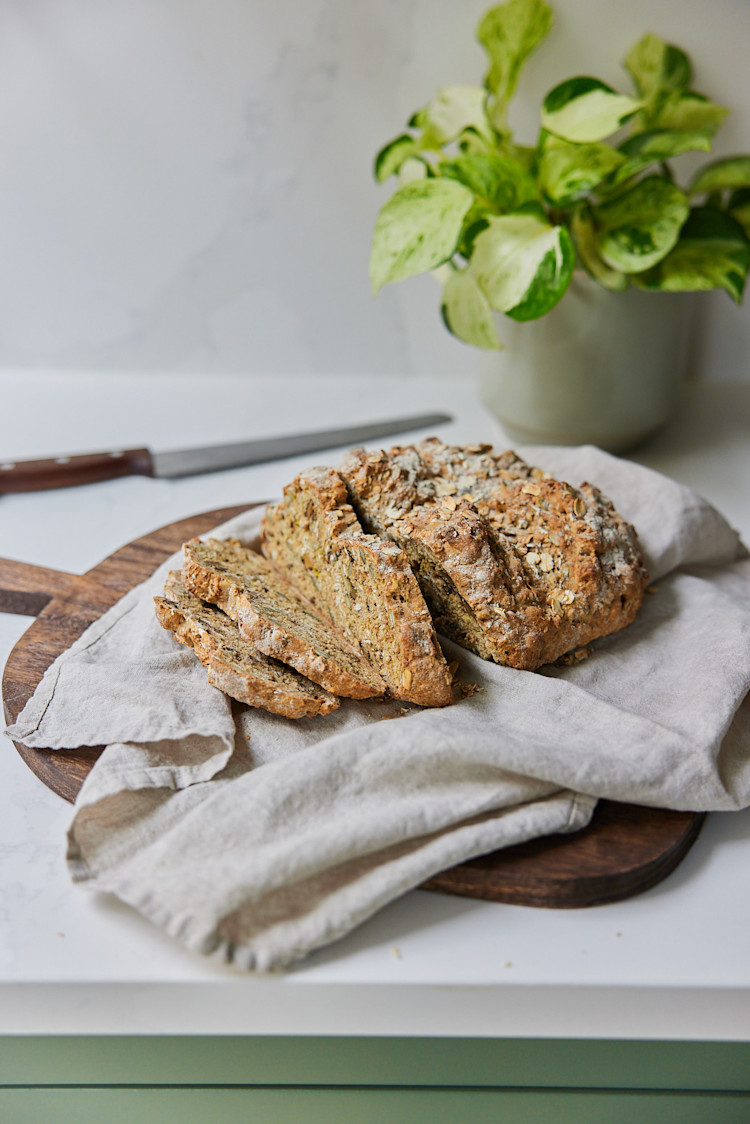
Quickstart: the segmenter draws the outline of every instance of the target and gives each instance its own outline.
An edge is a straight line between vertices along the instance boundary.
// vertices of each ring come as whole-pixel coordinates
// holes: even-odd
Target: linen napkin
[[[389,902],[435,873],[471,857],[545,834],[577,830],[587,823],[599,797],[684,810],[741,809],[750,802],[750,560],[737,535],[718,512],[696,494],[663,476],[590,447],[521,450],[529,461],[576,485],[586,479],[600,487],[638,531],[654,586],[631,627],[593,644],[586,660],[529,673],[488,663],[446,641],[445,651],[476,690],[449,708],[428,710],[383,700],[347,701],[330,716],[291,721],[233,703],[209,684],[196,658],[156,623],[152,600],[177,557],[115,605],[54,663],[8,734],[32,748],[107,745],[79,794],[68,838],[68,865],[74,880],[119,896],[191,949],[218,956],[241,968],[263,971],[283,967],[345,934]],[[253,510],[212,533],[256,542],[261,513]]]

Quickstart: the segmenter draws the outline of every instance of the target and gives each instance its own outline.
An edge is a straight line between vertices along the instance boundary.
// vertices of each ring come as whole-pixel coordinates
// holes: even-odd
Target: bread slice
[[[439,503],[419,505],[393,526],[391,532],[404,550],[423,591],[438,631],[486,659],[523,669],[538,667],[543,659],[544,611],[519,562],[469,503],[457,503],[450,498]]]
[[[295,591],[289,583],[264,557],[234,540],[195,539],[183,545],[182,581],[193,594],[216,605],[237,623],[240,633],[265,655],[277,658],[336,695],[357,698],[375,697],[385,694],[385,683],[356,647],[352,644]]]
[[[241,636],[236,624],[218,608],[206,604],[186,589],[179,573],[172,572],[165,586],[165,597],[154,597],[157,618],[162,626],[173,633],[175,639],[191,648],[207,670],[209,683],[234,699],[288,718],[300,718],[326,714],[341,706],[337,698],[288,666],[259,652],[254,645]]]
[[[590,484],[576,489],[528,465],[512,451],[496,455],[489,445],[454,447],[432,438],[418,445],[374,453],[354,449],[340,466],[352,504],[366,530],[390,537],[406,551],[440,631],[481,656],[528,671],[555,660],[573,648],[626,626],[634,617],[642,598],[646,575],[635,531]]]
[[[284,491],[283,501],[266,509],[262,532],[262,552],[311,603],[360,648],[385,681],[391,696],[430,707],[452,703],[451,676],[440,648],[430,614],[405,555],[396,544],[365,533],[348,501],[345,483],[335,470],[323,466],[302,472]]]

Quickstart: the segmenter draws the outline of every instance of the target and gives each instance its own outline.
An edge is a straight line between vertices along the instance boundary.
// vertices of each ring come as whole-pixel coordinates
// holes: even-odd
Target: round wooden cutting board
[[[423,887],[430,890],[523,905],[562,908],[582,907],[623,899],[650,888],[674,870],[696,839],[705,816],[599,801],[591,823],[578,833],[545,837],[471,860],[431,878]],[[124,546],[84,575],[78,576],[0,559],[0,611],[38,617],[10,653],[3,675],[2,688],[6,723],[13,723],[50,664],[93,622],[135,585],[144,580],[186,540],[206,532],[254,504],[206,512],[169,525]],[[32,772],[55,793],[72,802],[103,747],[45,752],[13,743]]]

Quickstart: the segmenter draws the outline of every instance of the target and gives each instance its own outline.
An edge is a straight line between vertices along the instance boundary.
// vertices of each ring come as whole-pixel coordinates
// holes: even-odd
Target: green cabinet
[[[0,1038],[0,1119],[5,1124],[102,1124],[159,1124],[178,1119],[183,1124],[276,1124],[342,1121],[354,1124],[490,1124],[636,1124],[747,1124],[750,1119],[750,1043],[726,1043],[560,1040],[326,1037],[33,1036]]]
[[[157,1089],[147,1087],[120,1089],[0,1089],[0,1118],[7,1124],[60,1124],[71,1120],[81,1124],[167,1124],[173,1120],[185,1124],[302,1124],[457,1124],[517,1124],[691,1124],[746,1124],[750,1119],[750,1095],[623,1092],[520,1091],[473,1089],[330,1089],[268,1088]]]

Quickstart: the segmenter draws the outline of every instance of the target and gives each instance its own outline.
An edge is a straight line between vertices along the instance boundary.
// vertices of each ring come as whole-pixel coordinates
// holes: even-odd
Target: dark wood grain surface
[[[431,878],[423,888],[439,892],[539,907],[560,908],[585,907],[630,897],[655,885],[672,872],[696,840],[705,816],[600,800],[591,823],[583,831],[539,839],[469,861]],[[0,610],[38,616],[8,657],[2,680],[5,720],[12,724],[53,660],[128,590],[145,579],[187,539],[204,533],[252,505],[210,511],[169,525],[123,547],[86,574],[77,576],[0,559]],[[85,747],[73,750],[43,751],[13,743],[26,764],[45,786],[72,803],[103,747]]]

